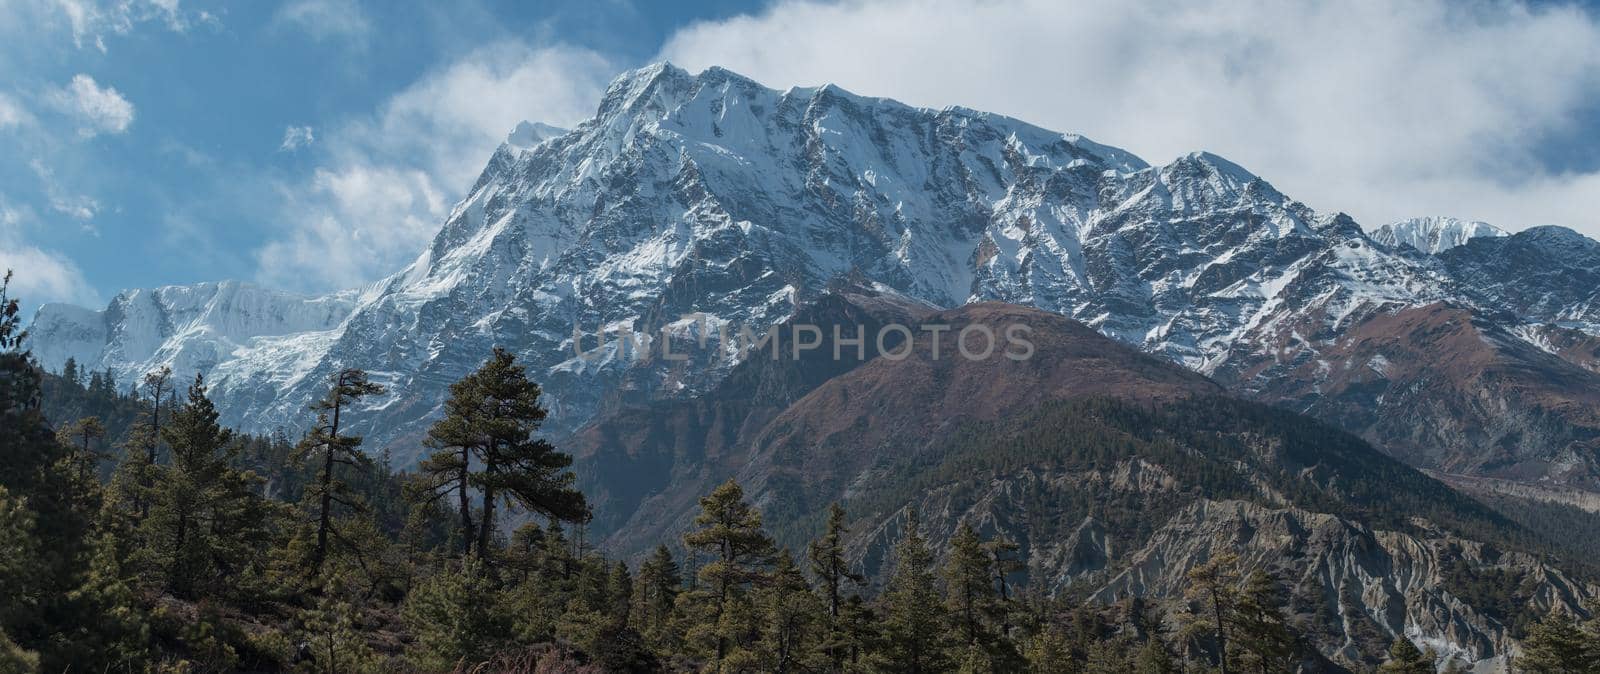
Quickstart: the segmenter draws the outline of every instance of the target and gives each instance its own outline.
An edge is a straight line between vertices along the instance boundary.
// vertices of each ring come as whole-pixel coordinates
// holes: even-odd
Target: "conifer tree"
[[[1434,658],[1431,653],[1425,653],[1419,649],[1406,636],[1402,635],[1396,637],[1388,651],[1389,659],[1378,670],[1387,674],[1431,674],[1435,673]]]
[[[758,608],[762,614],[762,637],[758,649],[763,669],[777,673],[810,671],[816,668],[815,656],[820,654],[812,646],[822,635],[825,614],[820,600],[812,591],[799,567],[786,549],[779,554],[769,577],[761,588]]]
[[[62,378],[73,384],[82,385],[82,374],[74,357],[69,356],[64,362],[61,374]]]
[[[1010,581],[1011,575],[1025,569],[1026,565],[1019,556],[1020,546],[1002,533],[984,543],[984,550],[989,555],[991,566],[995,575],[995,586],[998,590],[999,601],[995,606],[1001,635],[1009,636],[1011,630],[1012,588]]]
[[[1134,659],[1134,671],[1138,674],[1177,674],[1181,669],[1173,660],[1165,645],[1154,635],[1152,635],[1140,649]]]
[[[95,545],[94,556],[84,582],[69,598],[81,608],[85,619],[78,626],[81,639],[74,644],[78,668],[90,671],[137,671],[149,658],[148,645],[151,639],[151,629],[145,612],[119,558],[118,546],[111,534],[101,534]]]
[[[541,389],[526,378],[525,371],[508,351],[497,348],[483,367],[452,385],[445,416],[430,429],[427,444],[436,450],[420,467],[432,479],[433,499],[454,492],[458,500],[462,554],[467,555],[476,547],[485,569],[490,561],[488,545],[494,531],[494,509],[499,499],[507,499],[552,521],[583,522],[588,519],[588,507],[581,493],[574,488],[575,477],[567,470],[572,459],[541,439],[531,438],[547,414],[539,401]],[[470,497],[473,487],[480,491],[482,523],[474,527]],[[472,470],[475,457],[482,470]]]
[[[862,576],[850,571],[844,550],[845,510],[836,502],[830,505],[826,529],[823,535],[810,543],[808,551],[811,573],[820,583],[820,591],[825,605],[827,620],[827,636],[821,644],[828,657],[832,671],[839,671],[845,659],[845,647],[841,612],[845,601],[844,588],[846,583],[861,584],[864,580]]]
[[[434,451],[419,465],[419,471],[430,479],[430,502],[453,494],[457,500],[459,546],[463,557],[470,554],[476,538],[471,506],[471,458],[476,449],[488,444],[488,433],[481,420],[485,403],[477,375],[472,374],[450,385],[451,396],[445,402],[446,415],[430,428],[425,444]]]
[[[1297,637],[1283,617],[1283,611],[1286,601],[1279,584],[1266,571],[1256,570],[1247,575],[1238,594],[1238,600],[1232,617],[1234,637],[1233,641],[1241,652],[1240,664],[1262,672],[1274,672],[1294,669],[1299,654]]]
[[[218,413],[206,396],[202,379],[198,375],[190,388],[188,404],[178,410],[171,424],[161,431],[173,453],[168,478],[160,492],[159,511],[151,519],[157,519],[165,540],[156,541],[166,562],[167,589],[181,597],[190,597],[195,584],[207,565],[206,528],[201,519],[206,513],[207,500],[214,499],[227,467],[222,452],[232,438],[232,432],[217,425]]]
[[[336,503],[349,508],[361,508],[351,498],[348,486],[337,473],[340,466],[356,469],[368,468],[371,462],[359,449],[363,438],[344,433],[342,427],[344,409],[364,396],[383,394],[384,387],[369,381],[365,371],[348,367],[337,373],[327,396],[310,407],[318,414],[317,423],[297,447],[294,458],[299,461],[311,460],[319,465],[316,481],[307,495],[316,501],[317,514],[316,544],[309,566],[313,574],[320,574],[327,555],[334,518],[333,511]]]
[[[13,277],[12,271],[8,269],[0,283],[0,352],[12,352],[19,351],[27,335],[26,331],[21,327],[20,302],[17,298],[9,296],[9,285]]]
[[[407,652],[416,667],[425,671],[448,671],[461,662],[480,662],[488,659],[513,638],[513,624],[502,597],[492,581],[476,567],[477,561],[468,559],[457,569],[444,569],[437,572],[408,595],[401,614],[417,640]]]
[[[982,541],[968,523],[962,522],[950,542],[950,549],[945,571],[947,604],[958,639],[965,645],[987,645],[990,638],[984,618],[991,609],[995,591],[993,583],[994,574],[990,555],[984,549]]]
[[[98,417],[90,416],[78,420],[61,428],[57,433],[58,439],[62,444],[72,447],[74,451],[70,459],[75,477],[80,484],[90,484],[97,475],[99,462],[109,455],[99,449],[97,443],[105,437],[106,429]]]
[[[1528,674],[1600,674],[1600,625],[1592,621],[1586,630],[1571,617],[1553,612],[1533,625],[1523,643],[1523,654],[1513,662],[1514,670]]]
[[[702,585],[695,592],[696,601],[707,611],[698,624],[699,632],[713,643],[710,650],[719,669],[740,637],[748,636],[745,629],[752,612],[748,595],[749,586],[761,578],[763,570],[771,559],[774,544],[762,529],[761,514],[744,501],[743,489],[731,478],[700,500],[701,511],[693,522],[697,528],[684,536],[684,544],[691,549],[709,553],[714,559],[699,570],[698,577]]]
[[[612,564],[610,573],[607,578],[606,595],[608,606],[607,615],[611,622],[624,627],[628,626],[631,602],[634,592],[634,580],[625,562],[619,560]]]
[[[269,507],[258,494],[259,480],[252,474],[235,470],[228,464],[237,449],[233,432],[218,424],[219,413],[207,395],[203,380],[198,374],[189,388],[186,403],[176,410],[161,431],[171,454],[171,463],[156,489],[149,518],[141,523],[148,556],[164,577],[167,590],[184,599],[208,592],[244,592],[244,571],[257,568],[267,546]]]
[[[952,664],[941,639],[944,614],[933,570],[933,557],[921,532],[915,511],[908,511],[904,535],[895,548],[895,565],[881,599],[884,608],[883,643],[875,663],[880,670],[898,674],[922,674],[946,671]]]
[[[146,374],[144,378],[144,387],[151,397],[150,420],[151,436],[153,440],[147,448],[148,454],[148,464],[155,465],[158,461],[158,450],[159,442],[165,439],[162,433],[161,414],[161,407],[164,395],[167,393],[172,371],[167,365]]]
[[[311,664],[316,672],[330,674],[376,674],[381,671],[377,656],[366,642],[366,638],[357,622],[358,610],[352,603],[333,594],[327,594],[318,598],[314,606],[299,613],[298,619]]]
[[[1192,637],[1207,638],[1216,642],[1221,674],[1230,673],[1229,642],[1233,615],[1239,602],[1238,583],[1238,556],[1231,554],[1225,554],[1213,558],[1191,570],[1188,574],[1190,586],[1184,594],[1189,601],[1198,604],[1198,610],[1184,615],[1185,633]]]
[[[497,348],[489,362],[476,373],[487,411],[482,421],[488,432],[480,456],[484,468],[475,483],[483,494],[478,556],[487,561],[487,544],[493,528],[495,503],[498,498],[504,498],[548,520],[582,524],[588,521],[589,510],[583,494],[574,487],[575,477],[568,469],[572,462],[571,456],[557,451],[548,441],[533,438],[547,414],[540,402],[541,388],[526,377],[525,370],[508,351]]]
[[[70,641],[59,638],[56,620],[77,620],[79,611],[68,596],[80,581],[88,561],[87,535],[91,523],[74,496],[71,478],[64,469],[70,451],[58,442],[41,410],[42,378],[25,347],[26,330],[22,330],[18,300],[9,296],[10,272],[0,280],[0,521],[0,628],[0,632],[11,645],[0,645],[1,657],[30,662],[35,655],[42,671],[61,671],[72,662]]]
[[[867,658],[868,654],[879,647],[878,615],[868,603],[858,594],[853,594],[844,602],[841,612],[841,619],[845,658],[845,671],[857,671]]]
[[[655,648],[664,649],[676,646],[673,631],[674,607],[683,582],[678,564],[666,545],[658,545],[652,555],[641,564],[635,585],[632,609],[632,623]]]
[[[1064,635],[1052,626],[1047,627],[1025,639],[1022,650],[1028,674],[1068,674],[1076,671],[1076,665],[1073,660],[1070,648]]]

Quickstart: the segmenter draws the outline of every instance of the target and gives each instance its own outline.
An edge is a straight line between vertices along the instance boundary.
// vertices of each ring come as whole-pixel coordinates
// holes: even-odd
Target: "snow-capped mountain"
[[[367,290],[308,299],[251,290],[261,303],[200,301],[217,284],[126,293],[102,313],[57,305],[42,307],[33,325],[36,354],[54,369],[69,355],[127,377],[162,362],[207,374],[227,422],[255,431],[307,425],[305,409],[339,367],[360,366],[391,389],[360,417],[373,440],[387,443],[406,461],[452,381],[479,365],[495,344],[514,350],[537,373],[553,406],[552,429],[571,430],[610,405],[706,391],[734,364],[732,344],[685,345],[689,360],[635,360],[611,342],[586,359],[598,329],[700,335],[722,326],[762,327],[782,320],[838,278],[864,279],[933,305],[949,307],[987,298],[1030,305],[1079,319],[1103,333],[1253,392],[1278,373],[1299,372],[1347,327],[1384,312],[1441,302],[1596,332],[1591,293],[1553,287],[1532,304],[1504,255],[1481,256],[1477,244],[1556,246],[1575,258],[1539,283],[1565,283],[1593,263],[1585,244],[1484,237],[1482,228],[1432,221],[1390,226],[1375,240],[1343,214],[1317,214],[1238,165],[1203,151],[1155,167],[1123,150],[997,115],[962,108],[922,109],[829,86],[775,90],[718,67],[694,74],[662,63],[625,74],[610,86],[594,116],[570,130],[519,124],[413,264]]]
[[[166,365],[189,377],[198,372],[214,376],[233,371],[245,361],[272,353],[293,355],[279,361],[291,366],[313,352],[319,335],[327,335],[353,310],[356,297],[352,291],[311,298],[231,281],[122,292],[103,310],[92,310],[65,304],[46,304],[39,308],[31,328],[38,337],[29,343],[32,353],[46,366],[59,368],[69,357],[91,369],[109,369],[124,387],[138,382],[142,374]]]
[[[1409,246],[1423,253],[1436,254],[1464,244],[1471,239],[1481,237],[1499,237],[1508,236],[1505,231],[1487,223],[1475,221],[1465,221],[1449,217],[1420,217],[1384,225],[1372,234],[1373,240],[1392,246]]]

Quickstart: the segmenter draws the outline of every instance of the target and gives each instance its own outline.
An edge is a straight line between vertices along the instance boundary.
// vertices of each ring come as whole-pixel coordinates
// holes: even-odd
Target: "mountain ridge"
[[[1372,238],[1347,216],[1318,214],[1231,161],[1199,151],[1155,167],[1117,148],[960,106],[935,111],[851,93],[833,85],[773,90],[721,67],[692,74],[665,63],[620,75],[605,92],[595,116],[563,134],[503,143],[427,248],[408,267],[366,289],[341,293],[350,312],[311,331],[256,340],[212,340],[177,323],[155,333],[161,343],[133,358],[110,330],[95,331],[86,312],[54,308],[37,314],[35,338],[75,346],[39,354],[48,368],[72,355],[88,368],[113,368],[122,383],[161,363],[205,372],[229,424],[256,431],[300,428],[327,375],[343,366],[364,366],[391,392],[353,412],[351,424],[404,463],[416,459],[416,440],[438,408],[448,382],[475,367],[493,345],[510,348],[537,372],[552,403],[551,432],[569,433],[617,402],[693,397],[712,389],[737,363],[727,348],[691,349],[688,362],[637,361],[609,353],[587,362],[574,356],[573,330],[669,331],[686,341],[699,330],[681,317],[704,313],[708,328],[778,324],[841,278],[860,277],[939,308],[993,299],[1061,313],[1129,345],[1170,359],[1270,402],[1273,379],[1315,364],[1344,331],[1386,313],[1451,301],[1498,321],[1517,339],[1545,340],[1548,324],[1587,335],[1600,334],[1600,272],[1592,241],[1565,229],[1541,229],[1500,237],[1476,237],[1432,255]]]

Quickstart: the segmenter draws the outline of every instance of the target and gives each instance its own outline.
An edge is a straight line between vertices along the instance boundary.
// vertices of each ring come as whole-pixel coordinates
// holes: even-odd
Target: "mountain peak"
[[[518,149],[530,149],[550,139],[566,134],[569,130],[542,123],[524,120],[518,124],[506,138],[506,144]]]
[[[1385,225],[1373,233],[1372,238],[1377,242],[1394,247],[1407,246],[1431,255],[1462,245],[1475,238],[1507,236],[1506,232],[1487,223],[1476,221],[1466,221],[1446,216],[1432,216],[1413,218]]]

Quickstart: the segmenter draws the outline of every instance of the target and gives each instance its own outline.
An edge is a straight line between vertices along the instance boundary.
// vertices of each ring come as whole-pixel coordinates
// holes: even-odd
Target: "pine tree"
[[[827,636],[820,644],[828,658],[832,672],[842,668],[846,655],[846,646],[841,614],[845,600],[844,587],[845,583],[859,584],[865,581],[862,576],[851,571],[845,556],[844,544],[845,528],[845,510],[836,502],[830,505],[826,529],[823,535],[809,544],[808,553],[811,573],[820,583],[819,591],[825,604],[827,620]]]
[[[1233,642],[1242,653],[1239,659],[1242,664],[1266,673],[1293,669],[1298,659],[1298,638],[1283,618],[1283,609],[1287,601],[1279,584],[1266,571],[1258,570],[1249,574],[1244,581],[1231,619],[1234,637]]]
[[[58,441],[73,448],[74,452],[70,459],[76,479],[82,484],[90,484],[97,475],[100,461],[109,455],[100,449],[97,443],[105,437],[106,429],[98,417],[90,416],[76,421],[61,428],[57,433]]]
[[[635,585],[633,605],[634,624],[657,648],[671,645],[669,637],[672,624],[674,607],[682,582],[679,566],[666,545],[659,545],[650,558],[641,565]]]
[[[799,567],[788,551],[784,550],[779,555],[772,571],[759,593],[758,607],[762,615],[762,637],[757,649],[764,670],[778,673],[810,671],[816,668],[814,644],[820,640],[825,613],[820,600],[812,591]]]
[[[969,525],[963,521],[950,541],[950,549],[945,571],[946,605],[955,628],[957,638],[965,645],[987,646],[992,637],[985,622],[985,615],[990,613],[995,599],[994,574],[990,556],[983,547],[983,542]]]
[[[1185,594],[1187,599],[1198,604],[1199,610],[1184,615],[1185,631],[1189,636],[1210,639],[1216,643],[1221,673],[1226,674],[1230,671],[1230,630],[1233,622],[1231,618],[1239,601],[1238,584],[1238,556],[1231,554],[1226,554],[1213,558],[1189,571],[1188,578],[1190,585]]]
[[[64,380],[73,384],[82,385],[81,377],[82,375],[75,358],[69,356],[65,361],[62,368],[61,375]]]
[[[0,586],[7,589],[8,601],[0,604],[0,634],[4,634],[4,628],[9,625],[17,625],[33,619],[37,612],[37,604],[44,599],[39,595],[44,584],[34,563],[38,553],[39,542],[35,535],[35,515],[27,508],[24,499],[12,497],[4,486],[0,486]]]
[[[132,581],[126,576],[115,540],[108,534],[102,534],[95,546],[95,552],[86,580],[69,598],[80,607],[86,619],[78,626],[80,638],[74,645],[76,666],[87,671],[137,671],[149,658],[148,645],[151,639],[151,629],[144,609],[140,604]]]
[[[994,608],[997,614],[1001,635],[1009,636],[1011,631],[1012,587],[1009,580],[1011,575],[1024,570],[1027,566],[1019,556],[1020,546],[1002,533],[984,543],[984,549],[989,555],[992,568],[995,574],[995,586],[998,590],[999,601]]]
[[[696,603],[707,609],[698,624],[698,633],[714,644],[709,649],[719,670],[737,642],[748,637],[748,627],[753,617],[748,595],[749,586],[760,578],[773,553],[774,544],[762,529],[762,516],[744,501],[743,489],[731,479],[700,500],[701,512],[694,520],[695,529],[684,536],[684,544],[691,549],[709,553],[714,559],[699,570],[698,577],[702,585],[694,593]]]
[[[151,396],[150,421],[151,436],[155,441],[148,446],[148,463],[154,465],[158,463],[158,452],[159,442],[165,439],[162,432],[161,415],[161,408],[163,397],[167,391],[172,372],[171,368],[166,365],[156,370],[148,373],[144,376],[144,386]]]
[[[1160,639],[1152,635],[1140,649],[1134,660],[1134,671],[1138,674],[1176,674],[1181,671]]]
[[[408,650],[408,657],[417,668],[426,671],[448,671],[462,661],[479,662],[486,660],[511,640],[513,633],[512,618],[492,580],[478,569],[476,560],[468,559],[457,569],[445,569],[437,572],[408,595],[402,613],[405,623],[417,639]]]
[[[19,301],[9,296],[10,272],[0,280],[0,632],[6,643],[0,645],[0,658],[29,663],[36,656],[41,671],[61,671],[72,662],[71,641],[59,638],[59,621],[73,622],[81,616],[69,596],[81,580],[89,559],[88,535],[90,524],[65,468],[70,450],[57,441],[41,411],[42,377],[25,348],[26,332],[20,326]]]
[[[526,378],[525,371],[508,351],[497,348],[488,363],[450,387],[451,395],[446,402],[446,416],[430,429],[427,444],[436,451],[422,464],[421,471],[431,477],[434,499],[453,492],[458,498],[462,555],[470,554],[475,545],[486,570],[489,559],[489,543],[494,531],[494,509],[499,499],[507,499],[552,521],[584,523],[590,514],[582,494],[573,487],[576,478],[568,471],[572,457],[559,452],[545,440],[531,438],[547,414],[539,402],[540,388]],[[469,491],[475,487],[481,494],[481,524],[474,526]],[[481,466],[481,471],[472,471],[474,457]]]
[[[28,333],[21,327],[20,300],[9,295],[9,285],[13,277],[12,271],[8,269],[0,283],[0,352],[10,352],[19,351]]]
[[[450,385],[451,395],[445,404],[446,416],[430,428],[425,445],[434,451],[419,466],[419,472],[429,479],[427,499],[431,502],[453,494],[457,500],[460,554],[464,557],[470,554],[476,537],[471,504],[471,457],[474,449],[487,444],[487,435],[477,424],[482,399],[475,376],[470,375]]]
[[[497,348],[489,362],[475,374],[487,410],[481,422],[487,430],[487,442],[479,449],[483,470],[475,482],[483,496],[478,548],[480,559],[487,561],[488,543],[493,527],[496,498],[504,498],[548,520],[583,524],[589,519],[589,510],[583,494],[573,487],[576,478],[568,469],[572,462],[571,456],[557,451],[548,441],[532,438],[548,413],[540,404],[541,388],[526,377],[525,370],[508,351]]]
[[[852,594],[844,603],[841,613],[841,622],[845,648],[845,671],[857,671],[869,654],[879,647],[878,616],[870,605],[858,594]]]
[[[353,604],[332,594],[327,594],[318,598],[314,606],[300,612],[297,617],[310,659],[309,663],[318,674],[376,674],[382,671],[378,657],[369,645],[357,620],[359,611]]]
[[[369,381],[365,371],[349,368],[337,372],[327,396],[310,407],[318,414],[317,424],[305,437],[297,448],[294,457],[297,461],[314,460],[319,466],[316,481],[308,496],[315,500],[317,525],[315,549],[308,565],[314,574],[320,574],[327,556],[330,536],[334,535],[333,528],[335,503],[357,510],[363,506],[352,501],[348,485],[338,474],[338,467],[343,466],[354,469],[370,469],[370,460],[359,449],[363,438],[342,433],[342,415],[345,407],[366,396],[382,394],[385,388]]]
[[[1570,616],[1552,613],[1533,625],[1523,643],[1523,654],[1512,662],[1516,671],[1532,674],[1600,674],[1600,632],[1591,623],[1591,629],[1585,630]]]
[[[1022,651],[1026,671],[1030,674],[1068,674],[1076,671],[1077,666],[1074,662],[1071,648],[1065,635],[1053,626],[1047,625],[1037,632],[1025,638],[1022,644]]]
[[[1420,651],[1406,636],[1396,636],[1388,651],[1389,659],[1379,668],[1380,672],[1392,674],[1433,674],[1435,670],[1433,654]]]
[[[190,388],[188,403],[178,411],[168,426],[161,431],[171,451],[171,467],[157,498],[159,510],[151,515],[162,534],[154,543],[160,548],[159,557],[166,560],[165,569],[168,590],[180,597],[191,597],[210,563],[205,519],[211,501],[218,497],[227,466],[222,452],[232,440],[232,432],[217,425],[218,413],[206,395],[202,379],[198,375]]]
[[[953,665],[942,644],[943,610],[933,570],[933,557],[920,531],[916,511],[908,511],[904,535],[895,548],[895,566],[881,598],[884,609],[883,636],[884,642],[875,663],[880,670],[893,673],[920,674],[945,671]]]
[[[150,516],[140,523],[145,560],[162,576],[166,589],[179,597],[190,598],[210,593],[237,595],[261,588],[247,584],[258,580],[266,549],[270,547],[267,523],[274,509],[259,494],[260,480],[252,473],[237,471],[228,464],[239,448],[234,433],[218,424],[219,413],[207,395],[202,377],[195,376],[184,405],[175,410],[162,432],[172,458],[152,496]]]

